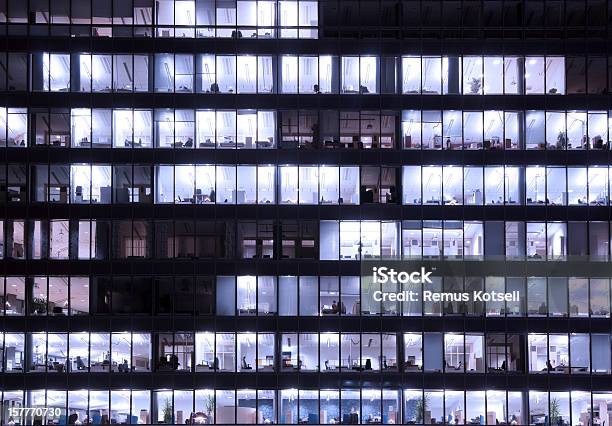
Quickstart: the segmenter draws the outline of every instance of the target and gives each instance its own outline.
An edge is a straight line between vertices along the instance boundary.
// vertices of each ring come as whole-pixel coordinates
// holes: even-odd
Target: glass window
[[[404,110],[402,113],[402,121],[401,125],[402,131],[402,149],[421,149],[421,111],[409,110]]]
[[[477,141],[480,133],[482,133],[484,123],[484,140],[482,146],[486,149],[512,149],[512,141],[507,142],[504,138],[504,111],[484,111],[484,122],[481,113],[464,113],[464,120],[471,119],[473,120],[469,127],[466,121],[464,125],[466,128],[466,134],[470,132],[475,133],[472,137],[476,138]],[[479,123],[481,127],[477,127]],[[471,114],[467,116],[466,114]]]
[[[299,93],[317,93],[321,92],[319,82],[319,70],[318,57],[314,56],[299,56]],[[289,70],[283,66],[283,72],[288,71],[293,73],[286,77],[289,79],[296,77],[295,68]],[[295,93],[295,89],[294,91],[290,91],[287,93]]]
[[[443,111],[443,131],[442,136],[444,149],[462,149],[464,140],[462,117],[461,111]],[[481,114],[480,123],[480,128],[475,130],[480,132],[480,136],[476,139],[482,141],[482,116]],[[465,147],[470,148],[471,144],[466,133],[465,140]],[[476,142],[474,142],[474,147],[476,147]],[[468,124],[466,119],[466,125]]]
[[[337,75],[338,59],[337,57],[327,56],[319,56],[319,93],[338,93],[338,88],[339,84]],[[308,3],[314,3],[313,1]]]
[[[282,276],[278,278],[279,282],[278,286],[279,296],[279,315],[284,316],[297,316],[298,312],[298,301],[297,297],[298,291],[298,278],[293,276]]]
[[[359,57],[342,57],[342,93],[359,93],[359,81],[360,83],[359,76],[360,69],[359,66]]]
[[[319,293],[317,277],[299,277],[299,316],[316,316],[319,312],[319,302],[318,297]]]
[[[588,204],[587,193],[587,169],[583,167],[567,167],[568,205],[581,205]]]
[[[575,391],[570,392],[571,406],[572,415],[571,422],[573,424],[578,424],[585,419],[590,418],[591,402],[591,396],[589,392]]]
[[[590,336],[586,334],[571,333],[570,336],[570,364],[572,373],[590,373],[590,358],[589,354],[590,346]]]
[[[28,54],[19,52],[8,52],[8,68],[6,76],[11,76],[7,83],[8,89],[10,91],[26,91],[28,88]],[[20,3],[14,2],[15,5]]]
[[[566,117],[567,125],[566,123],[567,133],[567,149],[587,149],[589,146],[589,142],[587,124],[587,112],[568,112]]]
[[[505,63],[505,60],[510,62],[511,58],[495,57],[488,57],[484,57],[484,79],[483,90],[484,94],[502,94],[505,92],[508,94],[516,93],[511,90],[505,91],[505,81],[511,79],[513,71],[516,72],[512,67],[511,63]],[[464,86],[465,84],[465,70],[464,72]]]
[[[526,311],[526,305],[525,278],[520,278],[510,277],[506,279],[506,291],[517,291],[520,297],[520,300],[515,302],[506,302],[506,307],[507,315],[524,316]]]
[[[215,135],[216,131],[216,115],[214,111],[204,111],[198,110],[196,113],[196,128],[197,148],[214,148],[216,139]]]
[[[237,74],[238,78],[237,87],[237,93],[257,93],[257,57],[241,55],[237,57]]]
[[[546,112],[546,148],[551,149],[563,150],[568,147],[568,143],[566,131],[565,113],[561,112]]]
[[[422,94],[441,94],[442,76],[442,57],[422,57],[422,69],[421,73],[422,77]]]
[[[195,338],[195,353],[196,371],[200,372],[201,371],[214,371],[218,366],[218,357],[215,356],[215,335],[212,333],[196,333]]]
[[[588,167],[588,192],[589,194],[588,201],[590,205],[607,205],[609,200],[608,193],[608,169],[604,167]]]
[[[297,38],[298,34],[297,25],[298,27],[298,1],[294,0],[279,0],[280,14],[280,26],[284,28],[281,29],[281,38]]]
[[[531,334],[528,336],[529,352],[529,361],[530,365],[529,372],[543,372],[552,371],[553,367],[550,358],[549,360],[547,337],[545,334]]]
[[[548,222],[546,231],[547,245],[547,255],[549,260],[565,260],[567,249],[566,245],[567,243],[567,227],[566,223],[558,223]]]
[[[549,311],[549,315],[554,316],[568,316],[568,279],[564,277],[548,277],[548,293]]]
[[[611,369],[610,358],[610,336],[607,334],[591,334],[591,354],[599,354],[596,356],[592,356],[592,373],[601,373],[610,374]]]
[[[279,203],[284,204],[297,204],[298,200],[298,166],[279,166],[280,188],[280,198]]]
[[[271,56],[257,56],[257,93],[274,93],[274,85],[273,62],[274,58]],[[262,4],[262,1],[259,2]]]
[[[533,316],[545,316],[548,314],[547,299],[547,287],[545,278],[540,278],[530,277],[527,281],[527,301],[528,315]]]
[[[256,367],[256,333],[237,333],[237,355],[240,360],[240,366],[238,371],[243,372],[254,372]]]
[[[589,280],[590,288],[590,293],[589,297],[590,307],[590,313],[592,316],[603,317],[609,317],[610,313],[610,284],[608,279],[602,278],[592,278]],[[8,284],[7,286],[7,293],[8,291]]]
[[[525,60],[525,85],[526,83],[525,92],[527,94],[543,94],[545,91],[545,62],[544,57],[527,57]],[[553,87],[553,81],[549,87]]]
[[[608,131],[606,123],[606,112],[589,112],[587,117],[588,123],[588,127],[589,149],[605,149],[608,145]]]
[[[24,108],[7,108],[8,113],[6,123],[8,147],[26,147],[28,142],[28,123],[27,110]]]
[[[299,0],[298,11],[299,35],[300,38],[317,38],[318,32],[318,9],[319,5],[317,1],[305,0]]]
[[[445,418],[450,419],[454,424],[458,424],[461,422],[460,417],[465,411],[464,395],[464,391],[452,391],[444,390]]]
[[[281,57],[281,74],[282,78],[281,83],[281,93],[298,93],[298,81],[302,81],[298,76],[298,57],[294,56],[285,56],[287,55]],[[302,59],[300,56],[300,63]],[[300,89],[302,87],[300,84]],[[307,78],[304,79],[308,80]]]
[[[69,360],[69,372],[77,373],[89,371],[89,350],[90,338],[89,333],[84,332],[80,333],[70,333],[69,338],[69,350],[68,354]]]
[[[529,391],[529,414],[531,419],[535,422],[541,419],[549,418],[548,392]],[[555,410],[559,411],[558,401],[557,406]]]
[[[587,60],[587,86],[589,94],[605,94],[607,89],[606,74],[606,58],[600,57],[589,57]]]
[[[443,168],[443,175],[442,179],[444,183],[444,204],[452,205],[461,204],[463,203],[463,199],[462,195],[463,189],[463,172],[461,167],[445,166]]]
[[[378,93],[378,57],[360,57],[360,80],[359,93]]]
[[[423,195],[424,204],[433,204],[437,205],[441,204],[442,190],[442,168],[437,166],[428,166],[422,168]]]
[[[456,186],[463,184],[463,189],[457,188],[458,191],[463,190],[463,198],[465,204],[476,205],[482,205],[484,200],[483,195],[483,169],[480,167],[463,167],[463,171],[462,176],[456,176],[454,181]],[[445,185],[445,197],[447,190],[447,185]],[[459,196],[461,196],[461,192],[459,192]],[[445,166],[445,173],[447,168]]]
[[[548,128],[545,130],[545,115],[543,111],[527,111],[525,118],[525,133],[526,149],[545,149],[549,133]],[[556,146],[556,139],[558,134],[551,135],[554,142],[554,146]],[[558,121],[559,124],[564,126],[563,122]],[[562,138],[561,142],[563,142]]]
[[[566,66],[564,57],[546,57],[546,93],[551,94],[565,94],[565,76]],[[585,72],[584,61],[583,59],[581,72],[572,78],[567,80],[577,83],[582,80],[582,86],[584,87]],[[568,73],[569,69],[570,64],[568,64]],[[583,89],[582,93],[584,93]]]
[[[528,166],[526,169],[526,204],[544,204],[547,196],[546,179],[548,173],[554,173],[553,168],[545,170],[537,166]],[[552,195],[554,193],[552,186],[548,195]],[[561,171],[565,172],[564,167]],[[561,192],[564,192],[564,187]]]
[[[24,372],[26,367],[25,352],[25,339],[23,334],[15,333],[4,333],[4,344],[3,363],[4,372],[11,373],[15,372],[22,373]],[[6,402],[6,391],[4,395]]]
[[[93,147],[110,147],[112,143],[112,115],[110,109],[91,109],[92,116],[91,119],[91,141]],[[80,122],[73,123],[82,126],[86,126],[87,123],[86,118],[79,118]],[[116,122],[116,125],[123,126],[126,120],[130,120],[131,117],[123,116],[122,123]],[[79,146],[87,146],[87,140],[80,139]],[[129,134],[123,133],[128,140],[131,140],[131,129]],[[84,127],[85,132],[88,128]],[[73,139],[74,143],[78,142]],[[83,124],[83,120],[85,120],[85,124]],[[87,138],[86,134],[83,138]]]
[[[442,372],[443,366],[444,342],[442,333],[428,333],[424,335],[423,346],[423,354],[424,366],[423,368],[425,371]]]
[[[420,371],[423,367],[423,338],[421,334],[411,333],[404,333],[404,344],[405,362],[404,367],[407,372],[413,371]]]
[[[206,93],[219,93],[219,85],[217,84],[216,73],[216,62],[215,55],[209,54],[197,55],[198,61],[198,67],[196,80],[196,84],[199,85],[199,91]]]
[[[442,149],[443,145],[442,132],[442,115],[440,111],[422,111],[422,149]]]
[[[323,334],[314,333],[310,334],[302,333],[299,336],[299,356],[298,367],[300,371],[319,371],[319,359],[318,355],[319,339],[323,339]]]
[[[402,57],[402,89],[404,94],[417,94],[421,92],[421,57]]]
[[[236,168],[233,166],[217,166],[216,169],[217,194],[216,198],[218,203],[227,204],[235,204],[237,196],[236,183]]]
[[[235,56],[217,56],[216,61],[216,66],[217,84],[221,93],[236,93],[236,68],[237,64]],[[252,72],[256,72],[254,68]],[[246,78],[244,75],[242,78]]]
[[[320,364],[322,372],[338,371],[340,368],[340,356],[339,352],[340,344],[340,337],[338,333],[321,333],[319,342],[320,344]]]
[[[522,113],[518,112],[505,112],[504,115],[504,145],[503,145],[505,149],[519,149],[523,148],[522,134],[519,131],[519,122],[522,126]],[[485,114],[485,123],[486,121],[486,111]]]
[[[43,54],[44,90],[53,92],[70,90],[70,55],[67,54],[45,53]]]
[[[237,148],[236,139],[236,111],[216,111],[216,139],[218,148]]]
[[[96,92],[110,92],[112,85],[112,55],[81,55],[84,56],[89,56],[91,59],[91,64],[89,68],[86,63],[81,65],[81,81],[85,80],[81,87],[81,91],[87,91],[88,85],[87,80],[91,79],[91,91]],[[88,62],[87,58],[81,58],[83,59]]]
[[[117,92],[131,92],[133,89],[133,81],[132,77],[133,73],[133,55],[113,55],[113,89]]]
[[[299,204],[319,204],[319,167],[313,166],[299,166]]]
[[[464,56],[462,61],[463,67],[463,94],[482,94],[483,92],[484,75],[483,66],[483,58],[479,57]],[[502,73],[498,73],[497,76],[504,74]]]
[[[6,285],[3,295],[0,299],[3,303],[3,307],[0,311],[1,312],[7,315],[24,315],[25,313],[26,292],[25,287],[25,277],[7,277],[4,284],[4,280],[0,280],[0,287]]]
[[[422,201],[421,192],[421,166],[403,166],[402,176],[403,198],[404,204],[411,204],[420,205]]]

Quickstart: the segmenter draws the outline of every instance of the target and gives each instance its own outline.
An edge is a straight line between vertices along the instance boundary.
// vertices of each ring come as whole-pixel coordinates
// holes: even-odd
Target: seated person
[[[178,360],[178,356],[176,355],[171,355],[170,360],[170,365],[172,370],[178,370],[180,364]]]
[[[76,366],[77,370],[85,370],[86,368],[86,367],[84,363],[80,356],[77,356],[76,359]]]
[[[126,359],[124,359],[122,363],[118,365],[118,371],[126,373],[129,372],[129,367],[128,363]]]
[[[244,370],[251,370],[252,368],[246,361],[246,356],[243,356],[241,362],[241,369]]]

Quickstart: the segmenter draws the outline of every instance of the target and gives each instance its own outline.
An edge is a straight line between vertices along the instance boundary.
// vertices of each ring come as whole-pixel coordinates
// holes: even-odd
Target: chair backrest
[[[319,417],[318,415],[313,413],[309,413],[308,416],[308,423],[311,424],[319,424]]]

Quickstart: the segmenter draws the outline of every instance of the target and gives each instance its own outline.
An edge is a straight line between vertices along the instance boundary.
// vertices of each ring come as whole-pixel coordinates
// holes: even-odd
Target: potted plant
[[[550,401],[550,403],[549,416],[550,420],[549,424],[551,425],[562,424],[562,419],[560,416],[560,404],[558,399],[553,397]]]
[[[215,408],[215,406],[214,395],[211,393],[206,395],[205,400],[205,408],[209,421],[212,419],[212,414]]]
[[[482,82],[481,78],[477,78],[475,77],[470,80],[470,92],[473,94],[477,94],[479,93],[482,86]]]
[[[172,424],[173,422],[173,413],[172,406],[171,402],[169,398],[166,398],[162,410],[162,412],[164,424]]]
[[[424,419],[425,413],[428,409],[429,401],[429,393],[424,393],[423,397],[417,399],[415,407],[415,424],[424,424]]]

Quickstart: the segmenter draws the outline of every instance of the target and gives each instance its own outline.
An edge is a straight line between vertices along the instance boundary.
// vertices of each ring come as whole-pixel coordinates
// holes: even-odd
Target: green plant
[[[429,394],[425,392],[422,398],[418,398],[415,407],[415,422],[418,424],[424,424],[424,415],[428,408],[429,404]]]
[[[556,398],[552,398],[550,402],[549,416],[550,420],[549,424],[553,425],[557,424],[558,420],[560,416],[560,404],[558,399]]]
[[[482,86],[482,82],[481,78],[477,78],[475,77],[470,80],[470,93],[475,94],[479,93]]]
[[[171,402],[169,398],[166,398],[162,410],[164,424],[172,424],[173,422],[173,413],[172,406]]]
[[[207,394],[205,398],[205,408],[206,412],[210,417],[215,408],[215,403],[213,394]]]

